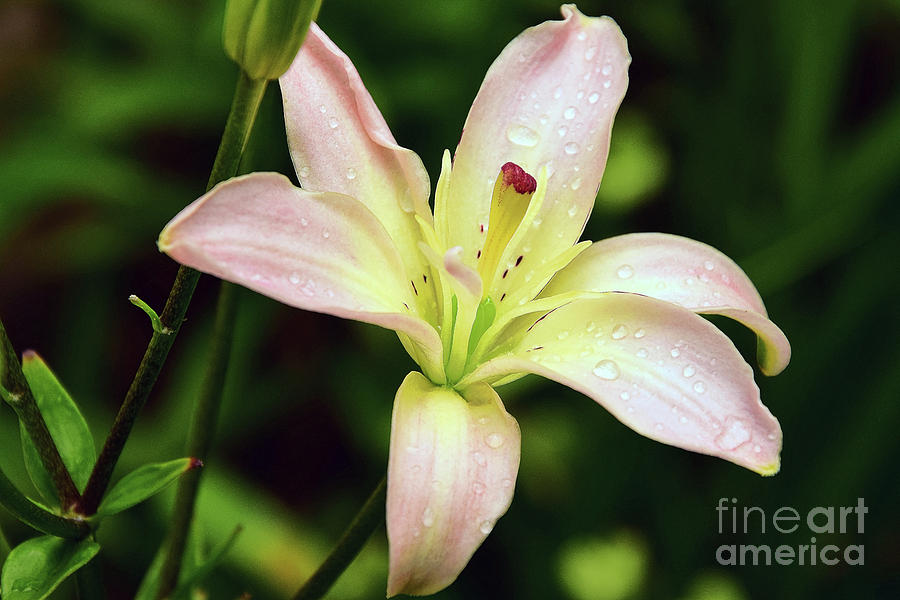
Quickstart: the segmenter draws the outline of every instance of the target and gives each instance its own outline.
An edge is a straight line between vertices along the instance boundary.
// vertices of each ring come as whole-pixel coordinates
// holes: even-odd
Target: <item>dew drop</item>
[[[679,422],[683,424],[686,424],[688,421],[687,417],[682,415],[679,419]]]
[[[502,435],[498,433],[492,433],[485,438],[485,443],[491,448],[496,449],[500,447],[504,444],[504,439]]]
[[[492,521],[488,520],[483,520],[479,525],[479,529],[483,535],[488,535],[492,530],[494,525]]]
[[[689,378],[693,376],[696,372],[696,370],[694,366],[689,364],[690,365],[687,365],[683,368],[682,373],[684,377]]]
[[[597,52],[597,48],[596,46],[592,46],[586,51],[584,56],[585,60],[589,61],[593,59]]]
[[[750,440],[751,434],[740,420],[735,419],[729,424],[721,434],[717,437],[715,441],[718,446],[726,450],[733,450]]]
[[[473,455],[473,458],[478,465],[481,466],[485,466],[487,461],[483,454],[479,452],[475,452]]]
[[[611,80],[606,80],[602,83],[604,89],[609,89],[611,86]]]
[[[608,360],[603,360],[597,363],[593,370],[594,374],[602,379],[609,380],[616,380],[620,374],[618,366],[614,361],[606,359]]]
[[[646,333],[644,329],[638,329],[634,334],[635,339],[640,339],[644,337]]]
[[[296,272],[292,272],[289,276],[289,282],[295,285],[299,284],[300,280],[299,276]]]
[[[489,421],[488,417],[484,416],[478,419],[478,423],[481,425],[486,425]]]
[[[623,338],[628,334],[628,330],[625,325],[619,324],[614,329],[612,332],[611,337],[616,340],[619,340]]]
[[[579,148],[578,144],[574,142],[568,142],[564,147],[565,152],[570,155],[574,155],[578,152]]]
[[[595,104],[599,99],[599,94],[596,92],[594,92],[590,94],[588,98],[588,102],[591,104]]]
[[[648,356],[648,352],[646,348],[641,348],[636,352],[636,356],[640,358],[647,358]]]
[[[305,217],[301,217],[300,221],[301,225],[301,226],[305,227],[308,225],[308,221]]]
[[[603,65],[601,72],[604,76],[607,76],[611,75],[612,71],[612,66],[608,63]]]
[[[334,129],[338,127],[338,121],[336,117],[331,117],[328,122],[330,129]]]
[[[618,268],[616,272],[617,276],[621,279],[627,279],[631,278],[634,274],[634,270],[632,266],[627,264],[623,264]]]
[[[680,349],[676,348],[673,347],[670,351],[670,356],[671,354],[672,358],[676,358],[681,355],[680,354]]]
[[[663,429],[664,428],[662,423],[656,423],[655,425],[655,429],[658,431],[662,431]]]
[[[567,338],[569,335],[569,331],[564,330],[560,332],[557,336],[559,340],[563,340]]]
[[[508,488],[512,486],[514,484],[513,483],[512,479],[508,478],[504,478],[501,482],[501,484],[504,488]]]
[[[696,393],[701,394],[705,392],[706,388],[705,384],[701,381],[696,381],[693,386],[693,389]]]
[[[578,211],[578,207],[575,205],[573,205],[568,209],[567,214],[571,217],[575,217]]]
[[[352,180],[356,178],[357,177],[357,173],[355,169],[351,167],[352,168],[348,168],[346,172],[346,176],[348,180]]]
[[[549,120],[549,116],[547,114],[543,114],[539,116],[539,121],[541,125],[545,125],[547,124]]]
[[[564,111],[563,115],[565,119],[570,120],[574,119],[577,113],[577,109],[573,106],[570,106]]]
[[[570,188],[574,191],[580,188],[582,181],[581,177],[575,177],[570,183]],[[575,215],[571,215],[569,216],[573,216]]]
[[[554,91],[553,95],[554,99],[560,99],[562,95],[562,89],[561,87],[557,87]]]
[[[757,444],[756,446],[755,444],[753,449],[755,453],[760,453],[762,449],[760,445]]]
[[[705,261],[704,264],[704,268],[709,271],[711,271],[714,269],[714,265],[712,261]]]
[[[475,495],[479,495],[483,494],[485,490],[485,486],[483,483],[479,482],[474,482],[472,488],[473,492]]]
[[[301,179],[309,177],[310,173],[310,168],[311,167],[303,165],[305,166],[301,166],[298,170],[298,175]]]
[[[532,147],[536,146],[540,138],[539,134],[532,129],[526,126],[517,124],[511,126],[507,131],[507,137],[509,141],[517,145],[525,147]]]
[[[431,527],[434,523],[435,518],[434,515],[434,511],[429,507],[424,510],[422,517],[422,524],[426,527]]]
[[[584,90],[579,90],[576,95],[576,99],[580,100],[583,98],[585,93]]]
[[[561,137],[565,136],[568,132],[568,128],[565,126],[560,126],[557,131],[558,135]]]
[[[620,393],[620,398],[624,401],[628,401],[630,398],[630,394],[626,391],[624,391]]]
[[[322,237],[326,239],[328,239],[330,236],[330,232],[327,230],[323,230],[322,233]]]
[[[326,106],[324,104],[319,106],[319,111],[324,114],[327,110]]]

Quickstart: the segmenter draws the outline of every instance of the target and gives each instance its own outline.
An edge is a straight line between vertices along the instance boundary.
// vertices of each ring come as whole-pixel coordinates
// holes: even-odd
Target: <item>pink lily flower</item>
[[[520,457],[520,432],[516,421],[506,411],[494,388],[533,372],[585,393],[638,433],[667,444],[723,458],[767,476],[778,471],[782,435],[778,422],[762,404],[752,371],[729,339],[699,314],[727,315],[757,333],[761,370],[772,376],[786,367],[791,350],[785,335],[772,323],[754,286],[733,260],[707,245],[678,236],[654,233],[624,235],[596,243],[578,240],[590,213],[605,166],[614,116],[627,87],[630,58],[623,34],[611,18],[587,18],[572,5],[564,5],[562,21],[549,21],[524,31],[507,46],[489,70],[469,114],[453,161],[446,151],[431,213],[429,179],[417,154],[398,145],[348,57],[314,24],[290,70],[280,79],[288,141],[301,189],[277,173],[255,173],[223,183],[179,213],[160,234],[159,248],[178,261],[294,306],[392,328],[422,371],[408,374],[394,400],[386,505],[390,566],[387,594],[431,594],[452,583],[511,503]]]

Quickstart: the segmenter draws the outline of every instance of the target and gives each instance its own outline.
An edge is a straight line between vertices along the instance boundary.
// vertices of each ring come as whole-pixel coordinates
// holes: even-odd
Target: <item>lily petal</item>
[[[542,293],[544,297],[576,290],[601,292],[618,291],[637,293],[674,303],[699,313],[723,315],[736,320],[753,330],[759,336],[758,359],[764,375],[776,375],[788,365],[791,352],[790,345],[784,333],[769,319],[763,302],[751,281],[735,262],[711,246],[684,237],[659,233],[638,233],[618,236],[598,242],[577,257],[553,278]]]
[[[379,325],[409,335],[425,359],[423,369],[439,371],[441,363],[441,343],[436,331],[416,314],[413,293],[404,277],[401,260],[384,227],[366,207],[351,197],[333,193],[313,193],[294,187],[285,176],[273,173],[255,173],[222,183],[180,212],[160,233],[159,248],[180,263],[241,285],[292,306]]]
[[[540,318],[532,316],[517,324],[523,331],[512,348],[483,365],[460,382],[493,381],[512,373],[529,372],[543,375],[590,396],[633,430],[657,441],[725,459],[765,475],[777,473],[782,436],[779,423],[760,401],[752,370],[726,336],[706,320],[677,305],[636,294],[606,293],[589,295],[553,310]]]
[[[420,234],[415,214],[431,223],[432,218],[428,203],[430,188],[429,178],[419,157],[412,151],[399,146],[349,58],[313,23],[301,49],[290,68],[280,79],[288,144],[301,187],[310,191],[337,192],[357,198],[379,219],[393,240],[406,264],[408,281],[415,281],[426,297],[417,299],[423,308],[428,309],[435,303],[431,286],[419,282],[429,270],[417,250]]]
[[[506,412],[497,394],[487,384],[477,384],[464,391],[462,397],[453,389],[435,386],[419,373],[413,372],[408,375],[398,390],[393,411],[387,490],[387,528],[390,550],[390,567],[387,593],[388,597],[401,593],[420,595],[435,593],[453,582],[499,519],[507,510],[512,498],[520,458],[520,433],[516,420]]]
[[[438,230],[447,246],[460,245],[467,249],[466,260],[474,260],[474,250],[483,246],[494,182],[502,165],[509,160],[534,175],[546,166],[548,173],[546,200],[538,218],[540,235],[528,235],[514,256],[534,257],[556,256],[576,242],[591,211],[606,161],[613,118],[627,88],[629,57],[625,36],[609,17],[588,18],[571,5],[562,6],[563,21],[549,21],[524,31],[503,50],[488,72],[468,116],[453,165],[446,211],[438,211],[438,220],[445,213],[444,223],[438,223]]]

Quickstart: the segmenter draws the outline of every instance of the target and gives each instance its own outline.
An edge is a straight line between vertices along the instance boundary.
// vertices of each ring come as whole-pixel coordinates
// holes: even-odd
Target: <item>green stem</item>
[[[104,587],[99,564],[99,557],[96,557],[80,568],[75,574],[76,578],[77,594],[78,600],[102,600],[107,598]]]
[[[365,543],[379,525],[385,520],[386,478],[383,478],[344,533],[329,555],[316,571],[293,597],[293,600],[316,600],[325,595],[334,583],[355,558]]]
[[[51,477],[58,495],[60,504],[64,511],[68,511],[78,503],[80,495],[49,431],[22,370],[20,362],[1,322],[0,323],[0,351],[3,357],[3,365],[0,369],[0,383],[7,391],[5,399],[15,411],[37,450],[42,464]]]
[[[0,469],[0,504],[15,518],[44,533],[64,538],[79,539],[87,535],[90,531],[88,524],[83,521],[64,518],[45,510],[24,496]]]
[[[160,319],[161,331],[154,331],[137,372],[116,417],[89,479],[79,509],[82,514],[91,515],[95,513],[108,486],[115,466],[128,438],[137,416],[149,396],[182,323],[200,274],[194,270],[183,266],[179,269]],[[207,186],[207,190],[236,174],[243,149],[253,125],[267,82],[252,80],[242,72],[239,78],[228,118]]]
[[[187,447],[187,455],[205,460],[209,453],[217,421],[232,343],[237,294],[236,286],[222,281],[219,293],[209,360],[202,387],[196,402]],[[165,560],[161,569],[160,582],[157,598],[167,598],[178,583],[183,557],[191,526],[202,470],[195,469],[180,478],[174,507]]]

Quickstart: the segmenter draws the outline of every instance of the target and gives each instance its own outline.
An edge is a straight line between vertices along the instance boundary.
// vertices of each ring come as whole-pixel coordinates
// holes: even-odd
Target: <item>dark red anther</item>
[[[507,162],[501,168],[504,186],[514,186],[516,192],[520,194],[531,194],[535,192],[537,183],[534,177],[529,174],[519,166],[512,162]]]

